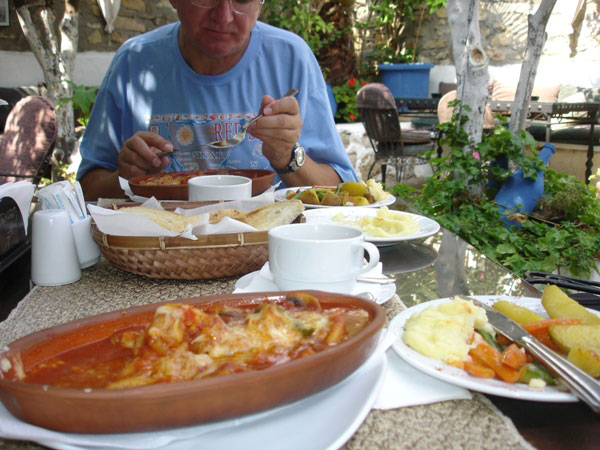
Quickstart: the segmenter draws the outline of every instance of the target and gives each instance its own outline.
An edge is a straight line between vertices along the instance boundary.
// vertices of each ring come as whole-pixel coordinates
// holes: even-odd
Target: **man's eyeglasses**
[[[258,8],[258,6],[263,4],[265,0],[229,0],[230,5],[234,13],[242,15],[248,15],[254,13]],[[221,0],[191,0],[191,3],[195,6],[202,8],[211,9],[215,7],[219,4]]]

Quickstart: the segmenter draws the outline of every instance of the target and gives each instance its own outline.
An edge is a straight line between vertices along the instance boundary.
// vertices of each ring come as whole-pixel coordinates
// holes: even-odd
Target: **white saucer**
[[[383,304],[393,297],[396,291],[396,287],[395,283],[384,284],[368,283],[358,281],[354,289],[353,294],[357,294],[365,292],[369,292],[374,295],[376,304]],[[257,292],[265,290],[271,290],[275,291],[280,290],[269,280],[264,280],[269,289],[264,289],[258,286],[257,286],[256,290],[250,290],[248,289],[253,280],[260,274],[260,271],[255,271],[241,277],[236,283],[234,293],[243,291],[244,292]]]

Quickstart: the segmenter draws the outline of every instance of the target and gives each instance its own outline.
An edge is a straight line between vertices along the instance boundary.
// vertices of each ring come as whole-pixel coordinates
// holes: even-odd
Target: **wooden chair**
[[[396,181],[401,182],[406,157],[420,155],[432,149],[434,144],[429,130],[401,130],[398,112],[394,98],[388,88],[380,83],[369,83],[358,91],[356,100],[358,111],[371,145],[375,153],[375,159],[369,170],[367,178],[371,177],[372,170],[377,163],[381,163],[382,183],[385,183],[388,160],[394,159],[396,171]],[[398,171],[398,160],[402,160],[402,169]]]
[[[56,114],[54,106],[47,98],[39,96],[28,96],[19,101],[13,108],[7,118],[4,131],[0,138],[0,184],[21,179],[30,179],[36,186],[50,168],[50,160],[57,136],[58,130]]]

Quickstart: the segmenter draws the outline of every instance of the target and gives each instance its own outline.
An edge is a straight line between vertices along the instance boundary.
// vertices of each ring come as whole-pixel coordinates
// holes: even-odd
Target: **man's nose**
[[[234,13],[233,9],[232,0],[220,0],[217,5],[213,9],[213,13],[219,22],[229,22],[233,19]]]

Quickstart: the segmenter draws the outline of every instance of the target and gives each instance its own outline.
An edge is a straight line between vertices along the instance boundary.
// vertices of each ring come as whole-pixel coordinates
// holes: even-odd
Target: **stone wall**
[[[555,57],[592,62],[600,62],[600,3],[596,0],[585,0],[583,9],[576,15],[577,0],[557,0],[547,27],[548,39],[543,50],[543,57]],[[535,12],[541,0],[481,0],[480,5],[480,27],[482,42],[490,60],[490,65],[499,65],[521,63],[525,53],[527,36],[527,16]],[[432,16],[425,15],[422,21],[417,46],[420,61],[438,64],[453,64],[450,34],[446,10],[442,10]],[[417,36],[418,20],[410,25],[408,36]],[[414,47],[414,39],[407,39],[407,47]],[[420,11],[415,11],[415,17],[419,17]]]

